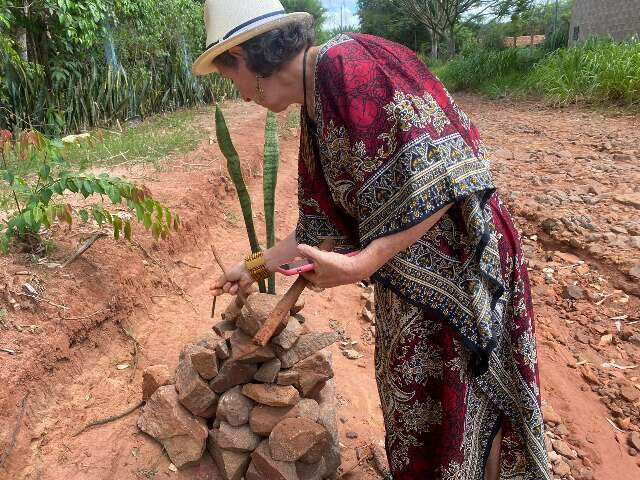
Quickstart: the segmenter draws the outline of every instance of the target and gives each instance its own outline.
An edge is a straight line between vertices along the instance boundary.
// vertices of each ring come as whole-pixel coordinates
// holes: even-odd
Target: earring
[[[262,79],[261,75],[257,75],[256,78],[257,82],[256,87],[256,101],[262,101],[264,98],[265,91],[264,90],[261,83],[261,79]]]

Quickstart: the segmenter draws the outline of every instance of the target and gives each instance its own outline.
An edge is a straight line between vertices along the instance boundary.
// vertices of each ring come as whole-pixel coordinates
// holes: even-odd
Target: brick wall
[[[640,0],[574,0],[572,20],[569,35],[571,45],[579,40],[584,40],[593,36],[611,36],[617,40],[623,40],[635,34],[640,34]]]

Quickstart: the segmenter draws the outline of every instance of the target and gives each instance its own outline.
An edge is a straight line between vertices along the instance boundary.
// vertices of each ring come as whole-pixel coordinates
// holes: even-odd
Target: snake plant
[[[227,125],[223,114],[218,104],[215,112],[216,122],[216,131],[218,143],[223,154],[227,160],[227,168],[237,191],[252,252],[256,252],[260,251],[260,246],[257,237],[253,219],[252,206],[250,196],[247,190],[242,173],[239,156],[231,139]],[[259,282],[259,288],[262,293],[266,292],[264,282]]]
[[[277,123],[275,113],[268,111],[265,129],[264,161],[263,166],[263,181],[265,221],[266,225],[267,248],[271,248],[275,243],[275,223],[274,219],[275,193],[277,181],[277,175],[279,163],[279,149],[277,135]],[[275,277],[273,276],[268,279],[268,293],[275,294]]]

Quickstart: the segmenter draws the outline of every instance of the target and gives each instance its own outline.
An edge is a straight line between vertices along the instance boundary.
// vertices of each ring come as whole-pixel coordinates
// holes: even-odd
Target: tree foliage
[[[391,0],[396,6],[411,15],[428,28],[436,39],[447,38],[449,55],[453,55],[455,51],[455,32],[463,19],[472,20],[489,14],[500,17],[514,11],[525,9],[534,0]],[[438,46],[436,41],[433,46]]]
[[[358,4],[360,20],[360,32],[365,33],[372,34],[380,36],[404,45],[416,51],[421,50],[426,44],[430,42],[430,36],[427,28],[413,16],[409,15],[401,10],[396,8],[390,7],[388,0],[359,0]]]
[[[310,13],[313,17],[316,36],[317,39],[323,39],[323,30],[326,19],[327,10],[322,5],[321,0],[282,0],[282,3],[287,12],[305,12]]]

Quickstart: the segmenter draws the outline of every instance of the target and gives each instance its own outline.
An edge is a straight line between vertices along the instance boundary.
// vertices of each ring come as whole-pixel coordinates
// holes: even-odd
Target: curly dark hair
[[[313,44],[315,35],[313,26],[310,22],[298,21],[269,31],[238,45],[247,52],[247,62],[250,69],[262,77],[269,77],[291,60],[305,48]],[[238,60],[226,51],[213,60],[214,64],[229,67],[235,67]]]

